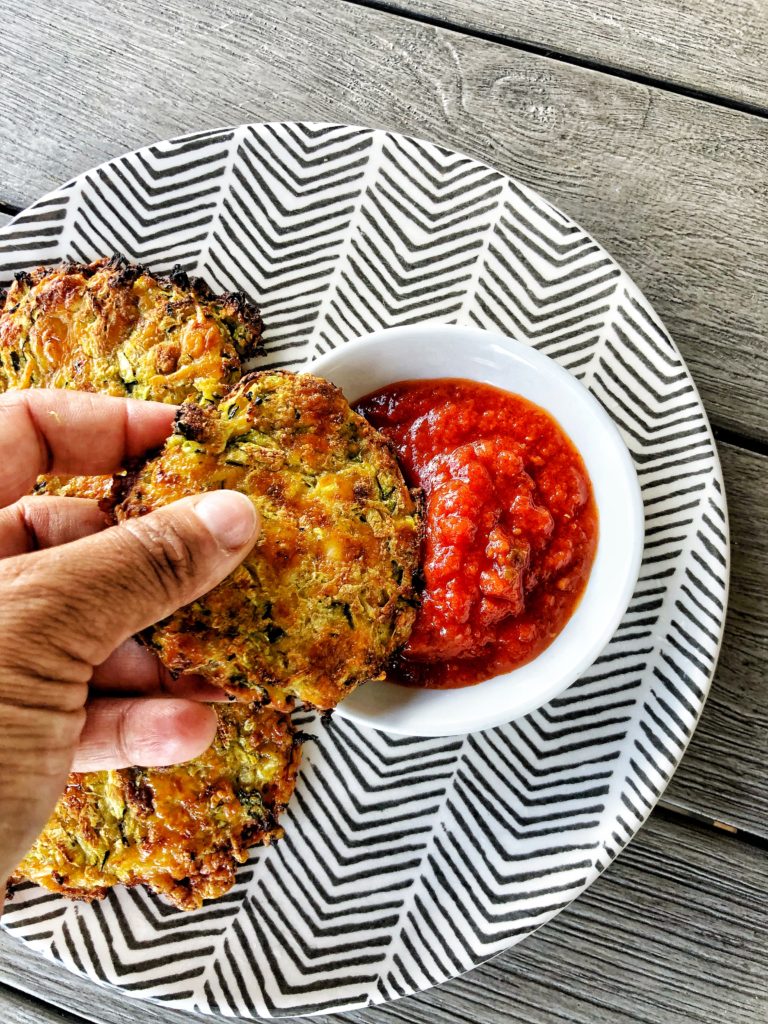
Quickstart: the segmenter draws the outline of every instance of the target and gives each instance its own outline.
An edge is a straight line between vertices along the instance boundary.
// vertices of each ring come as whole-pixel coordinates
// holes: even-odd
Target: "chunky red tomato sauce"
[[[360,400],[356,408],[395,445],[408,484],[423,488],[426,502],[426,527],[422,559],[425,584],[413,632],[394,668],[393,676],[407,684],[435,688],[448,688],[473,684],[528,662],[549,645],[571,616],[584,590],[596,550],[598,521],[591,485],[581,457],[555,420],[545,411],[521,397],[484,384],[457,379],[394,383]]]

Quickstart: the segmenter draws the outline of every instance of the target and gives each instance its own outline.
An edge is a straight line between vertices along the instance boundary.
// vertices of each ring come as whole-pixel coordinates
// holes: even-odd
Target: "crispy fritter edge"
[[[273,845],[284,837],[284,832],[279,820],[293,796],[302,757],[302,749],[304,744],[315,739],[313,735],[292,727],[291,743],[285,763],[285,773],[292,776],[292,785],[288,803],[279,802],[265,809],[266,815],[262,837],[246,846],[250,849]],[[83,903],[91,903],[104,898],[116,885],[96,886],[89,890],[73,887],[62,886],[57,893],[65,898]],[[25,876],[19,875],[14,872],[6,879],[4,897],[6,903],[13,900],[17,887],[29,881]],[[120,887],[129,888],[146,886],[150,892],[155,892],[150,883],[142,878],[135,881],[118,883]],[[223,893],[209,900],[220,900],[227,893]]]
[[[243,358],[251,358],[261,350],[263,321],[257,307],[240,291],[215,293],[202,278],[191,276],[177,263],[167,275],[157,274],[143,264],[133,263],[120,254],[114,252],[110,258],[103,257],[88,264],[70,261],[48,266],[39,266],[30,271],[19,271],[14,276],[14,281],[22,287],[32,288],[50,275],[80,273],[86,280],[102,270],[114,270],[117,275],[115,286],[124,286],[132,283],[144,274],[162,286],[171,286],[190,291],[199,301],[221,303],[226,314],[238,320],[258,333],[259,339],[256,345],[243,354]],[[0,313],[14,311],[5,308],[10,290],[0,289]]]

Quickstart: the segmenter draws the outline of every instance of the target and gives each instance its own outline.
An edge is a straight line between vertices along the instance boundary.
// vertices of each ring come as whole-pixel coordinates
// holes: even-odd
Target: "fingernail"
[[[236,491],[221,490],[204,494],[194,506],[195,513],[222,547],[235,551],[252,539],[257,527],[257,513],[251,501],[244,495]]]

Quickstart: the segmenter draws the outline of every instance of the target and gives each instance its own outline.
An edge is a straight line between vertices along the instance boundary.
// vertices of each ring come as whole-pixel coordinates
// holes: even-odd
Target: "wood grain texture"
[[[718,446],[728,495],[732,550],[732,574],[726,632],[715,679],[695,735],[664,797],[666,804],[722,821],[768,838],[768,642],[768,506],[768,457],[723,444]]]
[[[768,109],[768,4],[753,0],[734,0],[726,5],[715,0],[647,0],[643,3],[619,0],[585,3],[581,0],[503,0],[384,0],[384,5],[394,11],[410,12],[515,42],[553,50],[566,55],[740,102]]]
[[[74,1016],[64,1010],[43,1002],[35,998],[6,986],[0,986],[0,1018],[4,1024],[78,1024],[83,1018]]]
[[[0,199],[24,205],[70,176],[124,150],[187,131],[226,123],[268,119],[325,119],[385,126],[466,151],[537,187],[591,230],[638,281],[682,348],[716,422],[766,438],[768,303],[768,210],[765,168],[768,157],[768,121],[496,44],[336,0],[289,0],[277,5],[172,0],[160,6],[148,0],[87,1],[59,9],[54,20],[45,0],[4,0],[4,52],[13,65],[0,115],[0,132],[5,176]]]
[[[655,815],[621,857],[584,896],[529,940],[469,974],[436,989],[377,1008],[315,1019],[326,1024],[446,1024],[481,1021],[485,1024],[742,1024],[755,1024],[768,1016],[768,992],[764,983],[768,964],[768,860],[763,851],[708,829],[671,823]],[[115,990],[101,989],[42,961],[5,933],[0,933],[0,982],[32,992],[71,1013],[100,1024],[191,1024],[192,1016],[160,1006],[135,1002]],[[31,1016],[11,1018],[20,1023],[39,1019]],[[0,1016],[5,1021],[3,995],[0,989]]]

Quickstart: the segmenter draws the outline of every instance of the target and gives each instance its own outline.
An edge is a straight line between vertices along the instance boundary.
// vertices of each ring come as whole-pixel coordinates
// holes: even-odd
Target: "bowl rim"
[[[593,394],[577,378],[544,353],[516,338],[477,327],[435,323],[423,323],[381,329],[360,337],[318,357],[307,369],[323,377],[328,370],[329,379],[351,359],[367,365],[371,378],[383,381],[345,395],[351,403],[386,384],[411,379],[455,379],[484,380],[477,372],[479,353],[521,363],[537,375],[558,383],[558,392],[568,392],[599,428],[599,445],[608,449],[622,475],[621,483],[626,491],[627,531],[627,555],[619,583],[611,592],[611,607],[595,624],[588,643],[576,644],[580,651],[567,672],[561,672],[546,685],[534,687],[528,699],[518,699],[513,711],[478,699],[476,711],[462,711],[460,725],[440,725],[439,715],[407,727],[407,711],[386,722],[387,714],[376,715],[355,705],[361,703],[360,688],[338,705],[335,712],[341,719],[400,736],[456,736],[497,726],[519,719],[559,696],[592,665],[613,636],[631,600],[639,575],[644,543],[644,508],[640,486],[632,457],[614,421]],[[599,521],[598,549],[584,593],[568,623],[548,647],[528,664],[470,686],[447,690],[417,690],[422,704],[431,700],[436,712],[438,704],[451,699],[432,695],[466,693],[510,677],[534,665],[561,640],[581,608],[598,599],[590,589],[598,562],[603,526],[601,510],[596,493]],[[467,359],[452,372],[418,372],[416,363],[425,361],[423,339],[439,336],[464,340]],[[392,345],[422,338],[422,344],[413,344],[414,365],[404,364],[401,372],[381,373],[385,364],[365,358]],[[524,388],[519,394],[543,408],[560,423],[558,413],[525,394]],[[572,441],[586,465],[591,460],[584,447]],[[408,690],[410,702],[416,700],[411,689],[388,682],[395,690]],[[485,379],[491,385],[515,394],[501,383]],[[494,361],[484,363],[489,374],[493,371]],[[590,472],[594,492],[598,489],[594,474]],[[457,697],[453,703],[467,703]],[[560,424],[568,437],[570,432]]]

